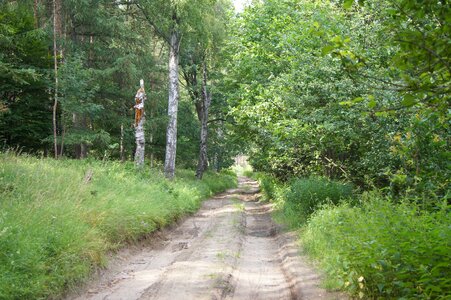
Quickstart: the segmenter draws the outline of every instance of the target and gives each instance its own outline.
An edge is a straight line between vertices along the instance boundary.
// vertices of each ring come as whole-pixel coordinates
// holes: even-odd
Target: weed
[[[216,256],[218,259],[222,261],[225,260],[225,259],[227,255],[227,253],[221,251],[217,253]]]

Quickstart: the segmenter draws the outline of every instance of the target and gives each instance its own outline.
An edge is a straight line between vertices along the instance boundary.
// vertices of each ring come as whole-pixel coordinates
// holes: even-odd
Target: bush
[[[292,181],[284,196],[285,200],[284,209],[284,213],[287,217],[287,221],[292,227],[296,227],[306,222],[310,215],[321,206],[325,204],[338,204],[341,199],[352,197],[353,187],[349,184],[345,184],[321,178],[300,178]]]
[[[316,211],[301,234],[302,245],[306,252],[317,259],[328,275],[327,280],[332,287],[344,289],[362,298],[405,299],[448,299],[451,295],[451,232],[450,227],[451,219],[446,207],[437,212],[431,213],[421,211],[414,204],[393,204],[377,194],[365,194],[361,207],[352,207],[347,204],[342,204],[337,207],[329,207]]]

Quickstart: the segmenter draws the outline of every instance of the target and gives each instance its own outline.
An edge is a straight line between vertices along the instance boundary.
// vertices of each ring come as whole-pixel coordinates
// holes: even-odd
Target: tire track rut
[[[198,213],[186,219],[174,228],[165,229],[155,235],[150,246],[141,248],[135,251],[119,253],[119,260],[83,290],[66,298],[79,300],[84,299],[103,300],[124,299],[251,299],[344,299],[342,295],[326,292],[318,287],[319,277],[315,272],[297,253],[297,249],[292,235],[280,232],[279,228],[271,219],[272,205],[259,203],[259,188],[256,182],[244,177],[239,177],[239,187],[216,196],[204,202]]]

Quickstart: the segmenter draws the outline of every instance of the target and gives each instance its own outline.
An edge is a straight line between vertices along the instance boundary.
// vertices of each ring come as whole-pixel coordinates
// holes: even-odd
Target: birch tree
[[[180,96],[179,89],[179,64],[181,49],[182,36],[188,36],[192,35],[194,31],[202,25],[204,13],[217,1],[213,0],[184,0],[174,0],[170,1],[164,0],[152,1],[148,0],[144,0],[137,3],[138,8],[142,13],[146,21],[154,30],[157,35],[166,42],[169,47],[169,59],[168,63],[169,81],[168,114],[168,121],[166,137],[166,145],[164,171],[166,178],[171,179],[175,176],[175,167],[177,143],[177,119],[178,105]]]
[[[144,82],[141,78],[140,83],[140,88],[135,95],[135,99],[136,103],[134,107],[135,109],[135,131],[136,145],[135,160],[135,164],[140,168],[144,166],[145,143],[144,124],[145,120],[144,111],[144,103],[146,99],[146,96],[144,88]]]

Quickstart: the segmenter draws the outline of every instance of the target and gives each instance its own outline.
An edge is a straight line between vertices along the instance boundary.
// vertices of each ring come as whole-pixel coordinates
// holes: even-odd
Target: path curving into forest
[[[133,250],[125,249],[118,254],[109,268],[105,271],[84,290],[66,299],[172,299],[343,299],[341,295],[327,292],[319,287],[319,276],[299,255],[292,235],[281,232],[270,216],[272,205],[258,202],[259,196],[259,188],[257,182],[245,177],[239,177],[239,188],[230,190],[203,202],[201,209],[194,215],[187,218],[179,224],[155,234],[146,245]]]

